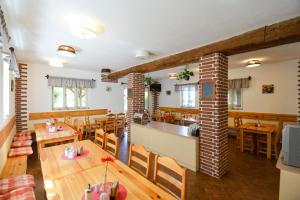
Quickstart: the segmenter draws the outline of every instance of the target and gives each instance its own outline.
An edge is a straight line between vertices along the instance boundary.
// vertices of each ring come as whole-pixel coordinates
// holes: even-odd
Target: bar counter
[[[197,171],[199,167],[199,137],[188,136],[188,127],[182,126],[166,123],[154,121],[144,125],[133,123],[131,125],[131,142],[137,144],[141,144],[154,153],[158,154],[162,156],[168,156],[174,158],[178,163],[191,170]]]

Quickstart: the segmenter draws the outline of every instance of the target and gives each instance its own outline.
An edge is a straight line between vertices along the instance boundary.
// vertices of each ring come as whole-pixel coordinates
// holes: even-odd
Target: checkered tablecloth
[[[34,177],[31,175],[21,175],[16,177],[5,179],[0,180],[0,195],[2,195],[16,189],[23,187],[35,187]]]
[[[11,146],[12,146],[12,148],[22,147],[31,146],[32,144],[32,140],[20,140],[18,141],[14,141]]]
[[[33,152],[32,147],[21,147],[17,148],[11,148],[8,155],[10,157],[12,157],[24,155],[29,155],[33,154]]]
[[[34,193],[34,191],[32,187],[22,187],[7,193],[3,195],[0,195],[0,200],[34,200],[36,199]]]
[[[14,141],[28,140],[31,140],[32,138],[30,135],[28,136],[15,136],[13,140]]]
[[[26,136],[31,136],[31,132],[29,131],[24,131],[22,132],[16,133],[15,137]]]

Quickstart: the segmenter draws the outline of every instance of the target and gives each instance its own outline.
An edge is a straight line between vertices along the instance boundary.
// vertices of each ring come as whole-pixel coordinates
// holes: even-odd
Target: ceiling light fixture
[[[111,73],[111,69],[107,68],[102,68],[101,70],[101,74],[106,76],[110,74]]]
[[[63,66],[64,68],[64,64],[62,60],[54,59],[50,60],[49,61],[49,66],[62,68]]]
[[[257,67],[261,65],[261,62],[258,60],[251,60],[246,63],[246,67],[249,68]]]
[[[176,79],[177,78],[177,74],[175,73],[169,73],[168,75],[170,79]]]
[[[75,36],[79,38],[86,39],[91,39],[96,38],[96,32],[89,28],[82,26],[73,26],[70,28],[70,32]]]
[[[57,50],[60,55],[68,57],[73,57],[76,55],[76,51],[75,48],[72,47],[67,45],[61,45],[57,48],[59,49]]]
[[[137,51],[136,52],[136,58],[139,59],[143,60],[149,58],[150,56],[150,52],[145,50],[139,50]]]

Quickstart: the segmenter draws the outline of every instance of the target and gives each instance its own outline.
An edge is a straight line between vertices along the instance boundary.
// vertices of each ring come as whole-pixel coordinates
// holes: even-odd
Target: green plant
[[[155,81],[152,77],[151,77],[144,77],[144,83],[148,86],[156,82]]]
[[[187,80],[187,82],[190,78],[190,77],[194,76],[194,73],[191,71],[186,70],[188,69],[184,69],[182,72],[181,71],[177,77],[177,80]]]

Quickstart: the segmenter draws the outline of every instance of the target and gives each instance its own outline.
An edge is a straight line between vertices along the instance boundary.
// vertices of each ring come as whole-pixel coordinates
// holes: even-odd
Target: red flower
[[[101,160],[103,162],[114,162],[114,159],[110,156],[105,156],[107,157],[102,157]]]
[[[55,124],[56,123],[58,122],[58,119],[56,118],[53,119]]]
[[[76,135],[80,135],[81,137],[82,133],[83,132],[77,131],[73,133]]]

